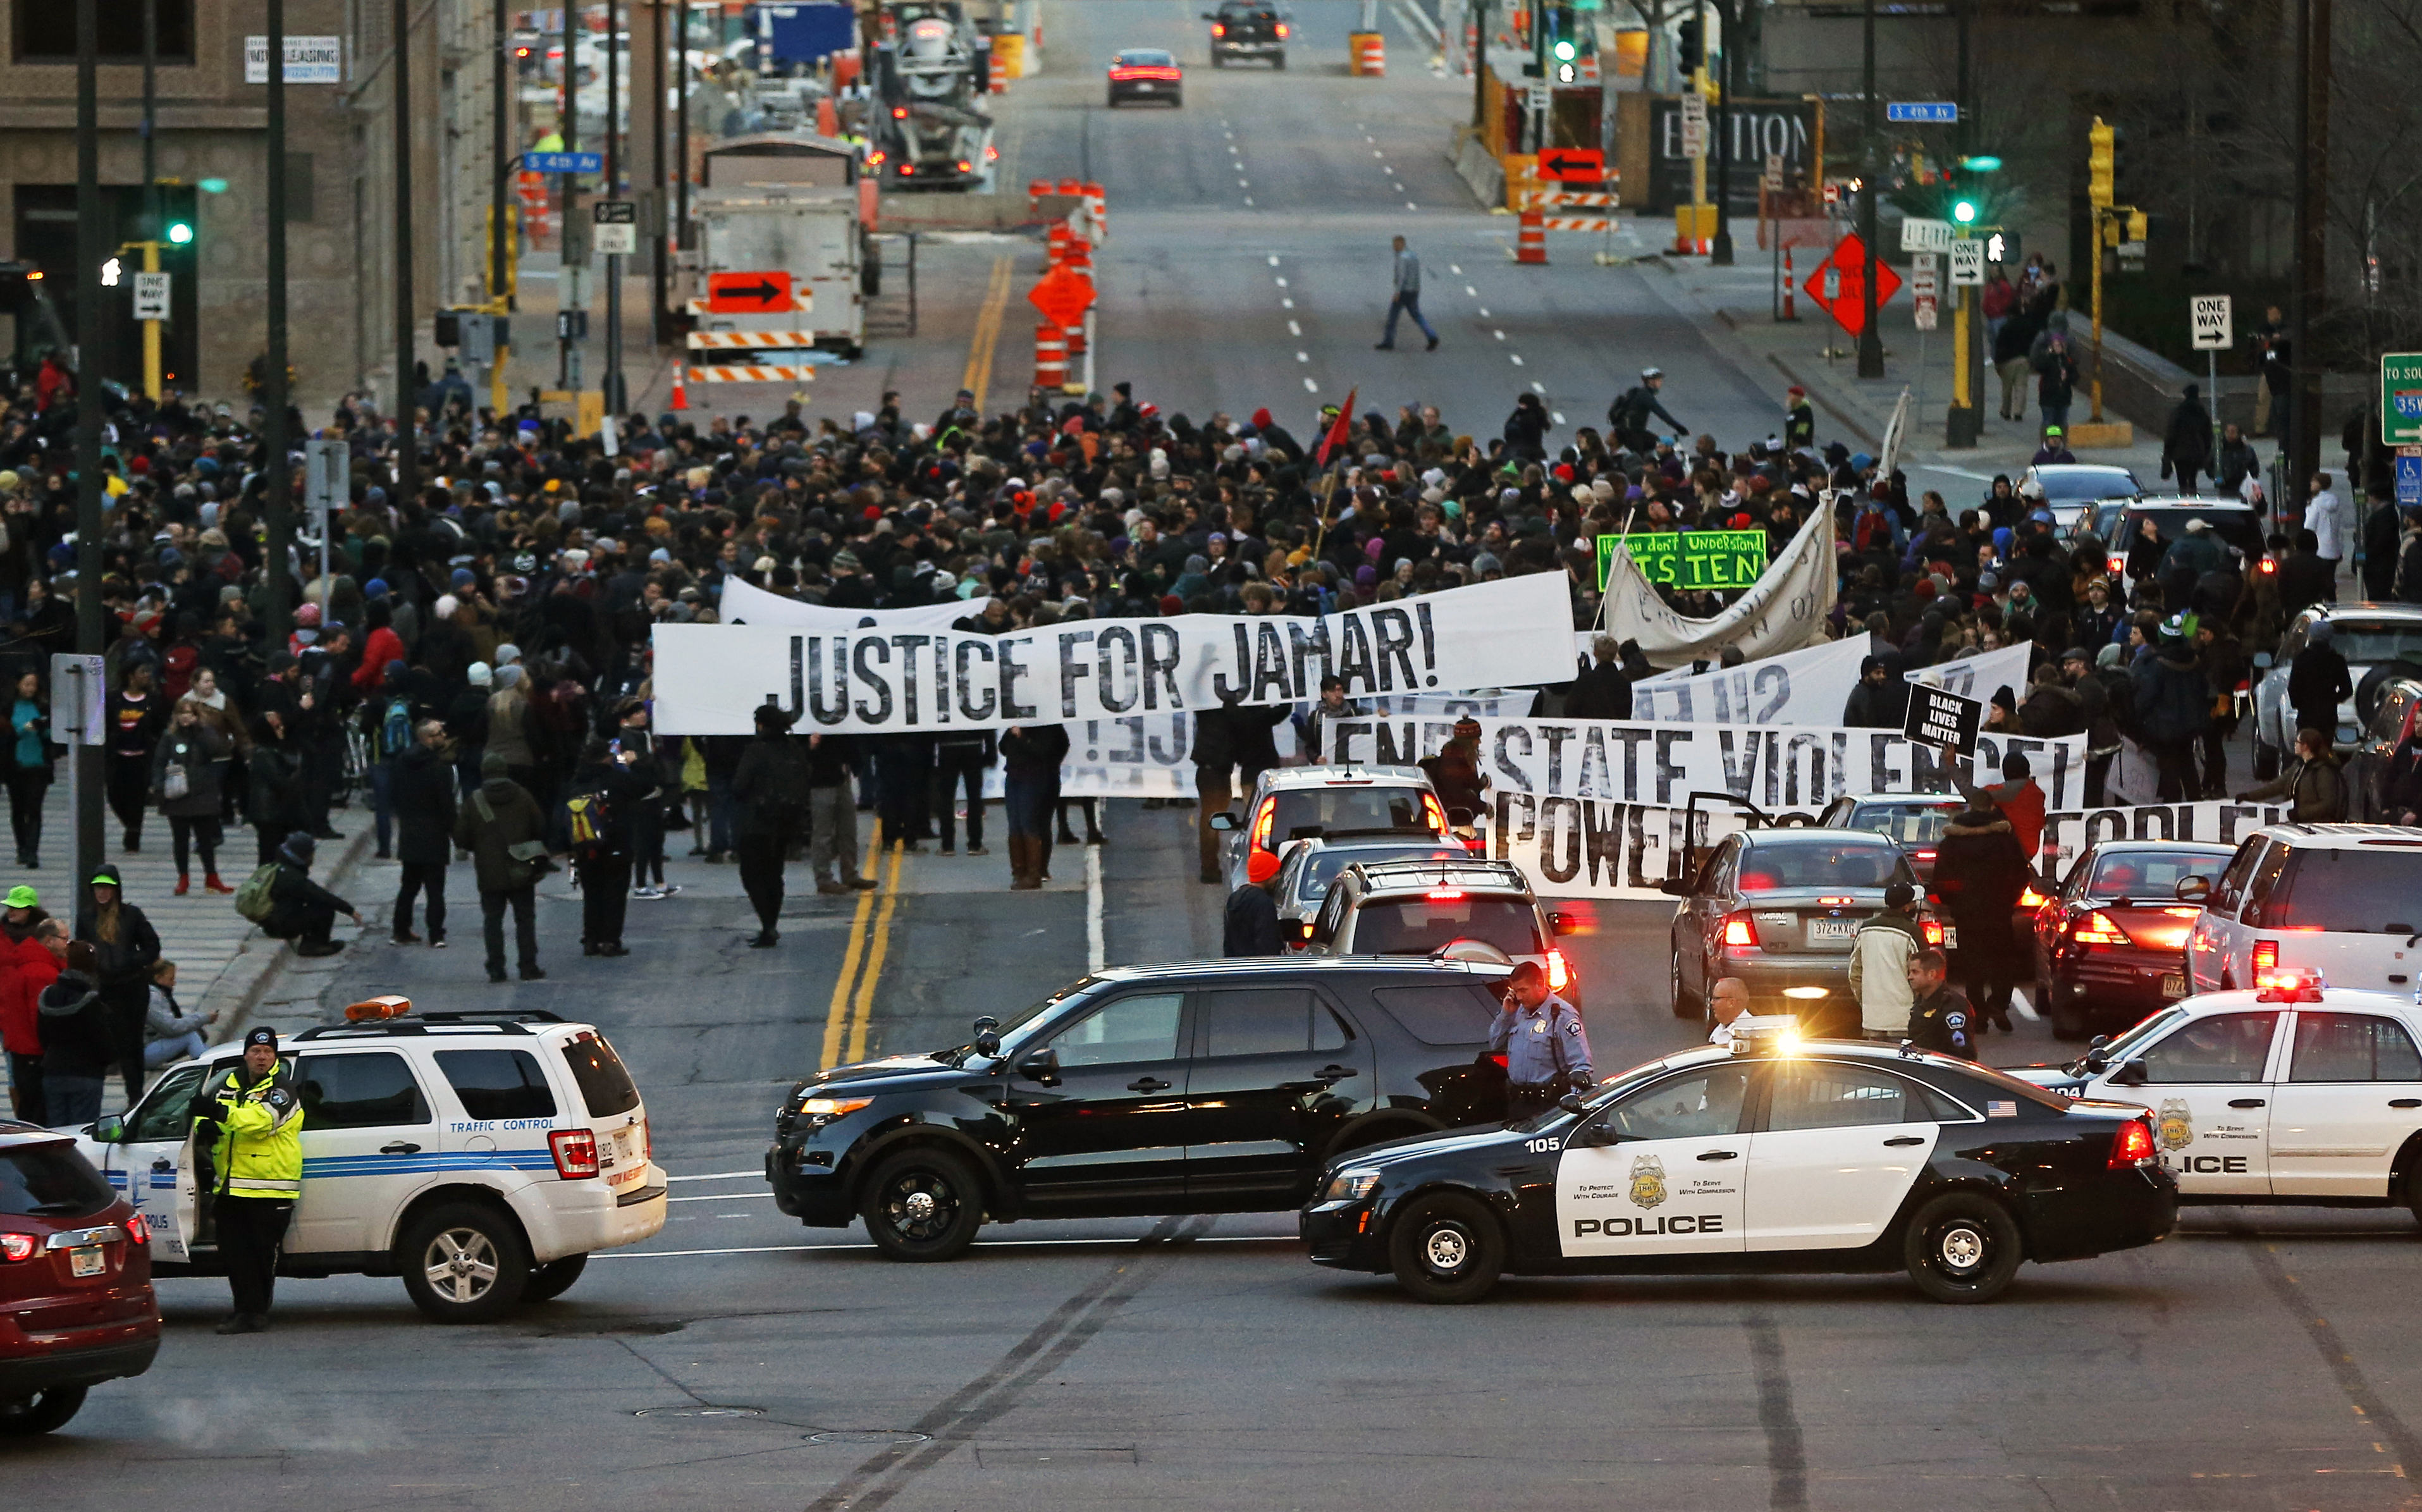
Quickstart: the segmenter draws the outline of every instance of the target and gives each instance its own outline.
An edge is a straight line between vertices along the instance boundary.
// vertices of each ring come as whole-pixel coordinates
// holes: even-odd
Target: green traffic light
[[[182,245],[192,243],[194,237],[194,229],[190,224],[182,222],[171,222],[167,228],[167,239],[172,244]]]
[[[204,193],[220,194],[227,192],[229,186],[228,181],[223,178],[207,178],[197,181],[197,187]]]
[[[1995,172],[2003,168],[2003,161],[1999,156],[1986,155],[1972,155],[1961,160],[1960,166],[1968,171],[1978,172]]]
[[[1953,218],[1962,225],[1974,224],[1978,215],[1978,208],[1974,201],[1962,199],[1953,205]]]
[[[1571,40],[1559,40],[1554,45],[1553,50],[1556,57],[1561,61],[1572,61],[1578,53],[1575,45]]]

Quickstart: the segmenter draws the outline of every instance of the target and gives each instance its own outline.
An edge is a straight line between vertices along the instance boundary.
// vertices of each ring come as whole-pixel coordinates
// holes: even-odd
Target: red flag
[[[1334,423],[1324,436],[1317,449],[1315,460],[1316,466],[1325,467],[1332,449],[1346,444],[1353,417],[1355,402],[1359,387],[1349,390],[1348,398],[1340,411]]]

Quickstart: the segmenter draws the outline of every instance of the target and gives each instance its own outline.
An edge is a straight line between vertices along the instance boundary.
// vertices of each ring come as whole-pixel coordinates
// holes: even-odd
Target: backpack
[[[257,925],[267,923],[274,907],[272,892],[279,863],[274,860],[260,866],[238,889],[234,897],[234,907],[241,917]]]
[[[408,748],[412,741],[411,721],[406,701],[401,696],[388,700],[380,725],[380,748],[382,755],[393,755]]]
[[[594,789],[574,794],[565,800],[564,811],[570,850],[577,860],[585,862],[601,859],[614,853],[615,816],[606,794]]]

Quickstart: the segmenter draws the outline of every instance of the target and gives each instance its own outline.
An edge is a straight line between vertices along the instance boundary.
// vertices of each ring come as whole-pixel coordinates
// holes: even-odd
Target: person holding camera
[[[1504,1054],[1508,1084],[1507,1117],[1521,1118],[1553,1105],[1568,1091],[1585,1091],[1595,1085],[1590,1047],[1578,1009],[1549,990],[1544,969],[1533,961],[1518,963],[1508,983],[1505,1011],[1491,1026],[1489,1051]]]

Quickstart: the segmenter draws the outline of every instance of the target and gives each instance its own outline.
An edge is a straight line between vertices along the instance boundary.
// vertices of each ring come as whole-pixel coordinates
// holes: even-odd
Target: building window
[[[161,64],[190,65],[194,59],[193,0],[98,0],[99,61],[113,64],[140,64],[143,55],[145,4],[156,6],[154,59]],[[72,5],[42,5],[31,0],[16,0],[14,31],[15,61],[27,64],[74,64],[76,57],[76,7]]]

